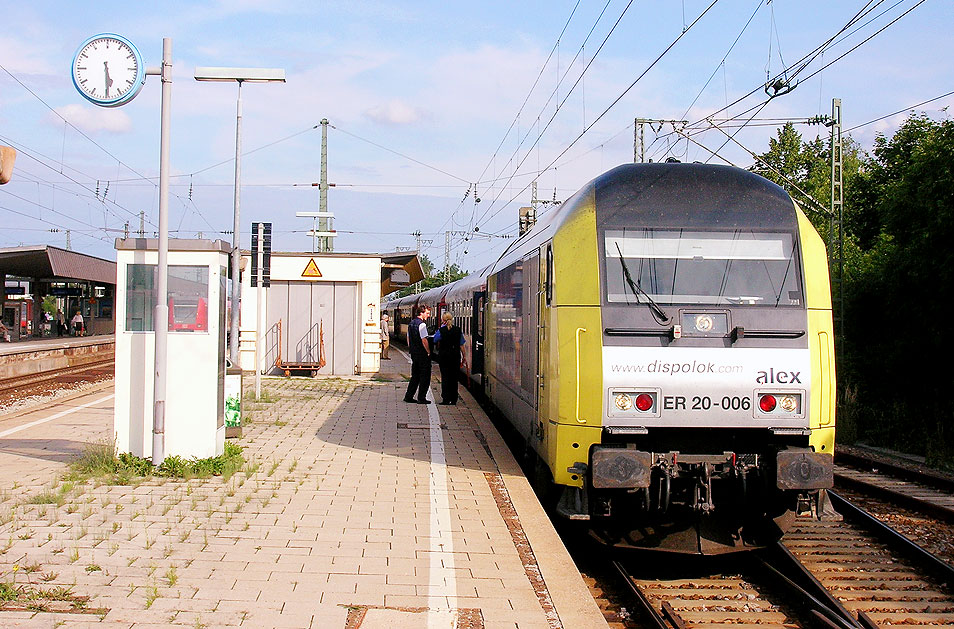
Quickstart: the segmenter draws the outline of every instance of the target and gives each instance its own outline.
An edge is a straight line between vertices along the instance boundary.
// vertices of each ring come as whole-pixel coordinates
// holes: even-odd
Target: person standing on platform
[[[74,316],[71,320],[71,324],[73,329],[74,336],[84,336],[84,320],[81,313],[78,309]]]
[[[381,332],[381,360],[389,360],[389,347],[390,343],[389,324],[389,315],[386,313],[382,313],[380,324]]]
[[[461,329],[453,324],[453,315],[449,312],[445,312],[442,316],[443,323],[435,334],[434,339],[441,374],[442,394],[441,405],[456,405],[459,398],[458,387],[458,376],[461,365],[461,348],[465,342]]]
[[[64,332],[66,328],[65,318],[62,310],[58,308],[56,314],[57,328],[58,336],[62,337]]]
[[[427,306],[417,305],[414,309],[415,316],[408,326],[407,340],[412,360],[411,375],[404,401],[408,403],[430,404],[432,402],[426,398],[430,383],[431,372],[430,349],[426,321],[430,315],[430,310]]]

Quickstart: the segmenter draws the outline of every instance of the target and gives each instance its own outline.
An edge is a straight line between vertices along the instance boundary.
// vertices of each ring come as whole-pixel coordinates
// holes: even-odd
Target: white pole
[[[236,148],[235,159],[233,233],[231,265],[232,284],[231,297],[232,306],[230,322],[230,355],[233,366],[239,366],[240,305],[241,288],[240,275],[240,200],[241,162],[241,140],[242,108],[241,93],[242,81],[238,80],[238,95],[236,109]]]
[[[262,319],[263,296],[264,296],[263,284],[264,270],[263,266],[264,262],[264,223],[258,222],[258,241],[259,245],[257,254],[258,258],[257,266],[258,270],[258,281],[256,295],[255,362],[255,395],[256,399],[260,399],[261,395],[261,346],[263,342]]]
[[[172,81],[172,38],[164,38],[161,74],[161,131],[160,154],[158,271],[156,290],[156,302],[154,319],[155,337],[155,365],[152,460],[154,465],[160,465],[165,458],[164,441],[164,426],[166,399],[167,345],[168,329],[168,213],[170,150],[171,95]]]

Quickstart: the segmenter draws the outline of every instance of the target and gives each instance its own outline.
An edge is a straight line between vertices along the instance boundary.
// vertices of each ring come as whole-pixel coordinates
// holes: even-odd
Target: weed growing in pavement
[[[148,586],[147,591],[145,605],[146,609],[150,608],[153,604],[160,596],[157,586]]]
[[[25,504],[41,505],[47,505],[51,504],[61,506],[65,501],[65,497],[61,492],[53,490],[45,490],[28,498],[25,502]]]
[[[167,571],[165,576],[168,584],[171,587],[176,585],[177,579],[176,569],[175,566],[171,566]]]
[[[87,610],[88,598],[77,596],[72,592],[72,587],[62,586],[57,586],[46,589],[40,588],[30,584],[24,584],[18,585],[14,582],[0,581],[0,608],[4,607],[3,603],[10,603],[19,608],[25,608],[30,611],[39,612],[49,611],[51,602],[65,602],[71,607],[66,611],[74,612],[93,611],[97,610]]]
[[[116,453],[114,442],[101,441],[87,444],[82,454],[70,464],[70,472],[67,477],[67,481],[105,480],[116,485],[129,485],[144,477],[178,478],[187,480],[194,477],[203,478],[214,476],[230,476],[240,469],[245,462],[242,452],[242,447],[232,442],[225,442],[225,452],[219,456],[200,459],[194,458],[187,460],[175,455],[167,457],[157,468],[151,461],[128,453]]]

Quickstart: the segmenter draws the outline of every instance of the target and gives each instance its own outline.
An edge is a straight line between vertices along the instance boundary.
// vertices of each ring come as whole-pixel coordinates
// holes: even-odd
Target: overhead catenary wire
[[[789,81],[806,69],[813,60],[819,57],[834,44],[840,43],[892,9],[903,3],[904,0],[899,0],[883,11],[862,24],[858,24],[886,0],[880,0],[873,4],[870,0],[841,27],[821,45],[817,46],[798,60],[769,79],[768,83],[782,79],[784,75]],[[802,79],[802,81],[809,80],[880,34],[925,2],[925,0],[919,0],[915,4],[854,46]],[[706,120],[726,111],[764,88],[761,84],[739,98],[707,116],[689,124],[688,127],[696,127],[701,124],[707,124]],[[760,110],[777,95],[770,95],[767,99],[736,115],[732,120],[737,120],[755,110]],[[749,125],[747,120],[742,126]]]
[[[909,111],[935,101],[954,95],[954,91],[950,91],[944,94],[898,110],[889,114],[884,115],[860,124],[856,125],[844,130],[843,133],[847,133],[849,132],[894,116],[904,112]]]
[[[554,164],[591,129],[632,90],[635,85],[670,51],[720,0],[713,0],[686,28],[673,39],[670,43],[629,85],[588,125],[547,165],[547,169]],[[527,184],[503,206],[505,207],[528,188],[530,184]],[[486,218],[488,220],[504,209],[503,208]]]
[[[611,36],[615,31],[632,5],[634,0],[630,0],[618,17],[609,32],[604,36],[603,40],[573,85],[550,117],[543,129],[538,135],[534,142],[527,151],[522,160],[514,167],[512,176],[507,181],[511,181],[517,170],[526,161],[534,147],[538,145],[541,139],[555,119],[564,104],[570,96],[596,58],[603,49]],[[501,186],[500,190],[487,208],[475,223],[483,221],[498,199],[506,186]],[[530,184],[526,184],[516,195],[511,194],[511,200],[506,203],[504,207],[525,191]],[[605,111],[595,121],[585,128],[577,139],[587,132],[605,113]],[[495,216],[501,209],[490,216]],[[554,164],[551,162],[547,169]]]

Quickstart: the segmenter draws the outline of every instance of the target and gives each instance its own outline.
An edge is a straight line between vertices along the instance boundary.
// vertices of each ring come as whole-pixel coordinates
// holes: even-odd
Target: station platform
[[[101,388],[31,412],[0,418],[0,480],[8,489],[0,495],[0,580],[9,581],[13,564],[32,567],[18,572],[18,582],[45,588],[66,584],[77,595],[90,597],[84,611],[0,611],[0,627],[119,627],[141,629],[173,626],[234,627],[298,627],[318,629],[545,629],[606,627],[606,622],[516,462],[488,418],[465,389],[457,406],[404,404],[409,361],[394,347],[380,374],[369,377],[264,378],[262,400],[245,399],[243,436],[238,440],[249,463],[229,479],[149,480],[136,484],[63,484],[64,456],[112,433],[112,390]],[[59,502],[36,499],[47,494],[63,496]],[[440,389],[434,378],[431,397]]]
[[[62,337],[49,337],[19,341],[10,343],[0,342],[0,356],[5,356],[39,351],[54,350],[105,344],[111,344],[115,342],[115,334],[95,335],[79,337],[66,336]]]

